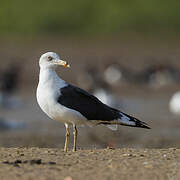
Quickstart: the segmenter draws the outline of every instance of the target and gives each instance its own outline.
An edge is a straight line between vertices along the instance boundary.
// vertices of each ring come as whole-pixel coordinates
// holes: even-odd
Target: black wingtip
[[[149,126],[149,125],[138,124],[137,126],[137,124],[133,126],[134,125],[122,124],[120,125],[126,126],[139,128],[150,129],[152,128],[150,127]]]
[[[131,119],[128,121],[132,121],[136,124],[132,125],[129,126],[133,127],[142,128],[148,129],[151,129],[149,125],[146,123],[142,121],[141,121],[138,119],[124,113],[123,114],[129,118]]]
[[[149,125],[146,123],[139,120],[135,118],[134,119],[135,124],[136,123],[135,127],[143,128],[147,129],[151,129]]]
[[[150,129],[152,128],[147,125],[141,125],[140,128]]]

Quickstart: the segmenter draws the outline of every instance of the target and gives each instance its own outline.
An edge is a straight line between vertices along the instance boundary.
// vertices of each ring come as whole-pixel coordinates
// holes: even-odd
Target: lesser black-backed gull
[[[75,86],[69,84],[60,78],[56,73],[56,68],[60,65],[65,67],[69,67],[69,64],[65,61],[61,60],[59,56],[55,53],[51,52],[47,52],[41,56],[39,61],[40,69],[39,82],[37,90],[37,99],[38,103],[41,108],[50,118],[61,122],[65,124],[66,130],[66,138],[65,142],[64,151],[68,151],[68,145],[70,133],[69,128],[72,124],[73,127],[74,141],[73,151],[76,151],[77,134],[77,130],[76,126],[81,125],[98,125],[103,124],[114,130],[117,130],[117,125],[121,125],[145,128],[149,129],[147,124],[139,120],[116,109],[110,107],[100,101],[99,99],[85,91]]]

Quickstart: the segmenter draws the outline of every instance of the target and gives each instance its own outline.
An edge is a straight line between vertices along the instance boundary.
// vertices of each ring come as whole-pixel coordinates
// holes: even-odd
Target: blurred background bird
[[[20,102],[16,97],[15,94],[18,90],[19,86],[21,72],[21,68],[20,64],[14,63],[10,64],[9,64],[7,68],[1,71],[0,78],[0,106],[6,108],[14,108],[18,107],[21,103]]]

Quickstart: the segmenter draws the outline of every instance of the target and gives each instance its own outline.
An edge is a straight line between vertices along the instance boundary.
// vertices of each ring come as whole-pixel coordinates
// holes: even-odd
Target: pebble
[[[14,164],[19,164],[23,162],[20,160],[16,160],[15,159]]]
[[[37,165],[41,164],[42,164],[42,163],[41,159],[32,159],[34,160],[30,160],[30,164],[39,164]]]
[[[65,180],[72,180],[72,177],[70,176],[68,176],[63,179]]]
[[[55,163],[57,162],[48,162],[48,164],[53,165],[57,164]]]

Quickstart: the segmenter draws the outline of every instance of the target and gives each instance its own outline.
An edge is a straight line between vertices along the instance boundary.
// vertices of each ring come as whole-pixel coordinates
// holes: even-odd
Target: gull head
[[[49,68],[56,69],[58,66],[69,67],[71,66],[65,61],[60,59],[59,55],[53,52],[48,52],[42,55],[41,56],[39,62],[40,68]]]

